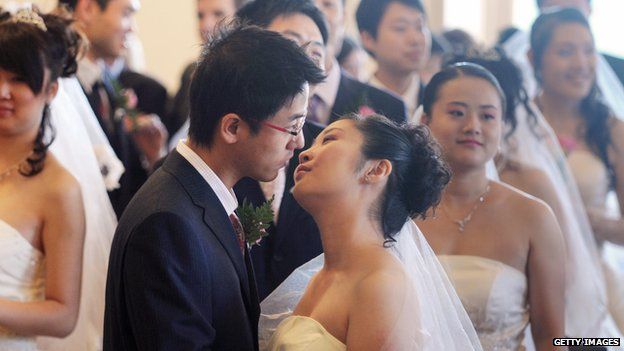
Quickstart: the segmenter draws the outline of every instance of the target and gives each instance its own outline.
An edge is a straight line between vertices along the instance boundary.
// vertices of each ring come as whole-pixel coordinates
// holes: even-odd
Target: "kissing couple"
[[[318,133],[313,124],[305,124],[310,86],[323,82],[324,74],[296,43],[275,33],[252,26],[235,25],[206,45],[190,87],[190,126],[188,139],[181,141],[131,201],[120,220],[111,251],[106,291],[104,350],[258,350],[261,346],[270,350],[481,350],[478,338],[463,307],[427,242],[411,219],[420,216],[437,203],[450,174],[425,126],[398,126],[382,116],[345,116]],[[239,205],[231,188],[242,178],[249,177],[259,181],[272,181],[293,156],[300,162],[294,174],[293,196],[312,215],[320,230],[325,254],[309,263],[316,272],[311,279],[297,277],[299,269],[263,302],[262,321],[259,332],[258,324],[261,314],[248,247],[236,210]],[[300,153],[306,139],[317,136],[310,148]]]

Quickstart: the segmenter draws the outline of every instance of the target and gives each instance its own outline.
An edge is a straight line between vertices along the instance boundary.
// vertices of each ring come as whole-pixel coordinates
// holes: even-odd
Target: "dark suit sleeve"
[[[124,260],[123,279],[127,308],[138,350],[210,350],[215,338],[215,331],[212,325],[211,288],[212,284],[209,259],[203,248],[206,244],[193,228],[180,217],[169,213],[157,213],[147,218],[135,229],[129,240]]]

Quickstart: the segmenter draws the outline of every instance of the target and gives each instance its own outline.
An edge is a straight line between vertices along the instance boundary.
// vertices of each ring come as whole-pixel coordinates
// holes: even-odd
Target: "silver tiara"
[[[31,24],[37,27],[43,31],[47,31],[47,28],[43,19],[40,15],[31,9],[27,8],[22,8],[15,13],[12,17],[13,22],[18,23],[24,23]]]

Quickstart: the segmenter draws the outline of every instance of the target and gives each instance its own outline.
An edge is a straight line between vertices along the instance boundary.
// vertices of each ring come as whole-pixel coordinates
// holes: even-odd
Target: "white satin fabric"
[[[437,256],[449,276],[476,330],[483,347],[484,351],[510,351],[525,350],[523,343],[525,332],[529,323],[528,294],[528,281],[524,273],[501,262],[477,256],[447,255]]]
[[[411,298],[406,299],[405,308],[391,336],[392,342],[398,341],[401,345],[409,345],[405,350],[482,350],[476,332],[453,287],[428,243],[413,221],[408,220],[395,238],[397,242],[389,249],[401,262],[412,284]],[[282,340],[289,340],[296,335],[299,339],[305,337],[298,328],[293,328],[288,326],[294,319],[286,319],[291,316],[311,277],[323,267],[325,257],[321,255],[296,270],[272,293],[261,304],[261,315],[259,325],[260,349],[266,350],[272,335],[279,328],[280,332],[272,342],[272,350],[288,351],[300,349],[278,348],[283,345]],[[289,329],[290,333],[285,333],[283,329]]]
[[[45,289],[45,266],[43,253],[36,249],[14,228],[0,219],[0,298],[23,302],[27,302],[43,300]],[[0,351],[29,351],[37,349],[34,337],[16,335],[10,331],[0,327]]]
[[[268,347],[269,351],[310,351],[314,350],[335,351],[342,351],[346,350],[346,345],[329,333],[320,323],[313,319],[308,317],[292,315],[288,317],[280,323],[275,332]]]
[[[51,122],[57,133],[50,150],[59,161],[80,183],[85,210],[86,228],[83,258],[80,310],[76,329],[67,337],[62,339],[43,337],[38,338],[39,348],[43,350],[74,351],[90,351],[102,349],[104,298],[108,259],[113,236],[117,223],[116,218],[108,197],[104,180],[101,174],[96,152],[98,148],[106,154],[110,146],[91,110],[79,84],[74,78],[60,80],[59,91],[51,106]],[[98,139],[101,135],[104,139]]]

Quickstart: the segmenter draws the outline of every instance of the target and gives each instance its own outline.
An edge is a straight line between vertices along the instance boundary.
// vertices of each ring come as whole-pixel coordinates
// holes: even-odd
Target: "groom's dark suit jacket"
[[[175,150],[132,199],[121,219],[113,241],[110,258],[106,291],[106,304],[104,328],[104,351],[139,350],[257,350],[257,326],[259,315],[259,306],[249,254],[241,254],[232,225],[221,203],[209,185],[188,161]]]

